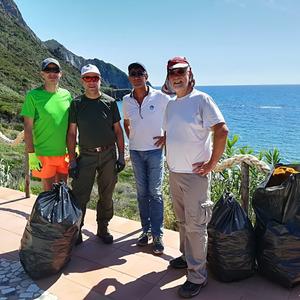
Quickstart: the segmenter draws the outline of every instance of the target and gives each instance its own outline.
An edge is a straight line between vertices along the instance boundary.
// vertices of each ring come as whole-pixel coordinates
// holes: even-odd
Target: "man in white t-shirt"
[[[163,253],[164,247],[162,239],[163,231],[163,201],[162,197],[163,163],[163,152],[162,147],[164,143],[163,132],[162,127],[164,112],[170,97],[154,89],[147,85],[148,75],[145,66],[140,63],[135,62],[128,66],[129,78],[133,88],[132,92],[123,98],[124,129],[129,140],[129,145],[130,155],[136,182],[138,203],[142,228],[142,233],[138,239],[137,245],[144,246],[148,244],[150,238],[153,237],[153,252],[158,255]]]
[[[194,89],[195,83],[190,65],[185,57],[175,57],[167,62],[167,80],[162,90],[167,93],[175,92],[177,99],[168,103],[165,114],[163,126],[165,131],[166,139],[167,165],[170,171],[170,190],[173,204],[179,227],[181,256],[170,261],[170,266],[176,268],[187,268],[187,280],[179,289],[179,295],[184,298],[190,298],[196,296],[207,283],[206,259],[207,251],[207,225],[211,217],[213,203],[210,199],[210,173],[217,163],[224,151],[228,130],[223,117],[216,104],[210,96]]]

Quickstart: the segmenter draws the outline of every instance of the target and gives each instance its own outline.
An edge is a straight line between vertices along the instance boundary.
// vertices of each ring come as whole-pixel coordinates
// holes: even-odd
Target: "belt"
[[[114,145],[115,144],[110,144],[112,145],[101,146],[94,148],[80,148],[80,151],[83,152],[102,152],[107,150],[113,147]]]

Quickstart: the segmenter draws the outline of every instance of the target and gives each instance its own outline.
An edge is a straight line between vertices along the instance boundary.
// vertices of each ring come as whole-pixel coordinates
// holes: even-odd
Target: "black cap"
[[[128,71],[129,73],[132,69],[136,68],[140,68],[142,69],[147,73],[146,67],[142,64],[138,62],[133,62],[135,63],[131,63],[128,67]]]

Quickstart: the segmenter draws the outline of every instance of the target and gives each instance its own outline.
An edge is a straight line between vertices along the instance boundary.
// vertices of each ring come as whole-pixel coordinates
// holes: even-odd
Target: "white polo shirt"
[[[191,93],[184,97],[175,100],[168,103],[164,117],[163,128],[166,132],[166,147],[167,161],[170,171],[178,173],[192,173],[193,168],[191,164],[198,162],[204,162],[210,159],[212,150],[211,131],[211,127],[219,123],[224,122],[224,118],[214,101],[210,96],[194,89]]]
[[[130,124],[129,149],[132,150],[145,151],[159,149],[153,144],[157,141],[152,138],[158,136],[162,136],[163,134],[162,126],[164,114],[166,107],[171,98],[162,92],[149,87],[149,92],[140,106],[136,99],[133,96],[133,92],[123,97],[123,118],[129,120]]]

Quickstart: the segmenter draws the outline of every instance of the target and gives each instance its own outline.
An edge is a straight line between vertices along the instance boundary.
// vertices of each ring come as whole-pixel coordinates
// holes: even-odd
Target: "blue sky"
[[[159,0],[146,1],[142,0],[59,0],[15,0],[26,22],[41,40],[55,39],[75,54],[88,58],[98,58],[111,63],[126,72],[128,64],[134,61],[140,61],[147,67],[151,84],[160,85],[164,82],[166,61],[176,55],[186,56],[190,62],[198,85],[272,84],[300,84],[300,0]]]

